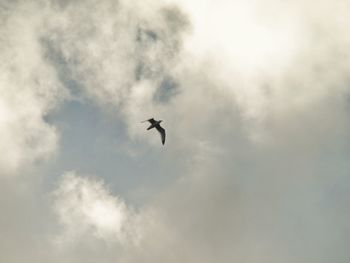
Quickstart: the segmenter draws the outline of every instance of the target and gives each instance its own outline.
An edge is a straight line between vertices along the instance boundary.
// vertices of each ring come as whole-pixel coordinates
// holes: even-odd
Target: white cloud
[[[339,32],[338,28],[346,28],[350,20],[333,17],[323,20],[330,8],[336,12],[343,10],[340,4],[331,4],[326,1],[312,8],[313,0],[299,6],[289,1],[282,4],[277,1],[220,1],[150,1],[146,2],[106,1],[66,2],[62,4],[53,4],[53,13],[48,21],[48,29],[45,38],[53,50],[58,53],[73,78],[92,99],[103,105],[109,104],[124,116],[131,136],[140,135],[139,121],[153,115],[166,116],[181,122],[190,109],[195,109],[188,119],[201,119],[195,108],[205,116],[210,115],[219,107],[227,111],[238,111],[249,137],[257,142],[264,142],[272,138],[274,131],[267,128],[271,122],[278,123],[298,112],[307,111],[318,103],[347,93],[346,83],[348,74],[347,35]],[[160,103],[155,100],[156,93],[163,90],[162,81],[168,78],[175,79],[177,96],[173,96],[170,103]],[[180,127],[181,139],[199,127]],[[340,61],[336,53],[345,53]],[[90,9],[96,10],[92,15]]]
[[[72,172],[64,174],[57,189],[54,193],[55,199],[55,208],[59,221],[64,228],[63,235],[57,239],[62,244],[72,241],[80,242],[83,237],[91,235],[107,241],[122,241],[125,237],[123,230],[128,222],[129,210],[123,201],[119,198],[111,195],[102,181],[86,177],[81,177]]]
[[[0,147],[4,152],[0,157],[0,166],[1,174],[12,174],[18,172],[22,165],[30,164],[41,159],[45,159],[53,153],[57,147],[58,135],[55,128],[45,122],[44,118],[62,99],[65,93],[52,67],[47,64],[40,44],[40,30],[42,26],[42,15],[38,16],[34,12],[37,6],[31,4],[15,5],[9,4],[8,8],[2,13],[4,20],[0,27],[0,33],[2,37],[0,41],[1,45],[0,54],[1,58],[0,65],[0,134]]]
[[[346,1],[335,3],[323,0],[320,4],[310,1],[297,5],[289,1],[281,3],[277,1],[221,1],[171,1],[179,3],[187,12],[193,28],[193,35],[184,43],[189,57],[186,61],[185,71],[195,68],[193,78],[207,78],[207,83],[198,88],[191,86],[186,89],[197,89],[205,94],[205,89],[217,90],[220,94],[214,103],[226,103],[227,108],[232,105],[231,109],[235,111],[237,106],[245,122],[246,128],[253,140],[267,140],[271,131],[268,127],[270,120],[282,121],[296,112],[308,111],[315,105],[329,99],[333,101],[335,97],[347,96],[348,92],[347,84],[348,78],[349,53],[347,47],[349,40],[348,34],[343,31],[350,23],[348,16],[332,14],[343,14]],[[198,65],[203,65],[207,68],[198,73]],[[195,104],[200,104],[200,92],[197,96]],[[192,91],[184,90],[184,97]],[[202,104],[207,106],[205,102],[207,98],[203,98]],[[188,73],[185,78],[191,78]]]

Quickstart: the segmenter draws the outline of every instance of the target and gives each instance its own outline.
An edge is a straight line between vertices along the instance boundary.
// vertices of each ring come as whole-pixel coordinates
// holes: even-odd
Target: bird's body
[[[152,118],[150,119],[149,119],[145,121],[142,122],[144,122],[149,121],[151,125],[146,129],[149,130],[153,128],[156,128],[159,133],[160,133],[161,137],[162,144],[164,145],[165,141],[166,133],[165,134],[165,129],[160,126],[160,122],[161,124],[162,120],[157,121]]]

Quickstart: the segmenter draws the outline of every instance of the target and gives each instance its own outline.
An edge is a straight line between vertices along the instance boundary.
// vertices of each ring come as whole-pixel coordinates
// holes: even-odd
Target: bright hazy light
[[[125,216],[122,209],[118,209],[114,200],[95,200],[97,201],[92,201],[92,203],[85,212],[86,212],[86,216],[90,218],[92,224],[96,226],[101,232],[105,232],[118,233],[125,218]]]
[[[197,55],[209,54],[216,58],[220,57],[227,66],[240,73],[253,73],[257,71],[274,69],[286,65],[294,56],[301,45],[301,32],[298,18],[293,16],[291,11],[287,14],[279,13],[277,9],[276,14],[269,12],[269,13],[254,1],[238,2],[222,0],[214,2],[209,0],[205,1],[195,1],[188,3],[183,3],[191,14],[191,18],[193,23],[193,36],[187,46],[191,52],[199,53]]]
[[[101,182],[93,179],[85,178],[78,176],[73,172],[65,174],[59,188],[56,192],[56,211],[66,229],[66,234],[68,237],[81,235],[89,229],[93,229],[94,236],[104,239],[121,239],[122,235],[121,231],[127,217],[127,208],[123,201],[116,197],[111,195]]]

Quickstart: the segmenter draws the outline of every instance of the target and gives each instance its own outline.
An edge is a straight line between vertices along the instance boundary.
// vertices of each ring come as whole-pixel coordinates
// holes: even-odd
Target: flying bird
[[[160,126],[160,122],[161,124],[162,120],[157,121],[152,118],[144,121],[142,122],[148,122],[146,121],[150,122],[151,125],[146,129],[149,130],[153,128],[156,128],[159,133],[160,133],[162,143],[164,146],[166,134],[165,131],[165,129]]]

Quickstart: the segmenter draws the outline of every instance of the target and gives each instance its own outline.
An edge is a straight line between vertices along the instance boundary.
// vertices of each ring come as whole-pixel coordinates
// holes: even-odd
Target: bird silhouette
[[[165,131],[165,129],[160,126],[160,122],[161,124],[162,120],[157,121],[152,118],[144,121],[143,122],[143,123],[149,121],[151,125],[146,129],[149,130],[153,128],[156,128],[159,133],[160,133],[162,143],[164,146],[166,134]]]

